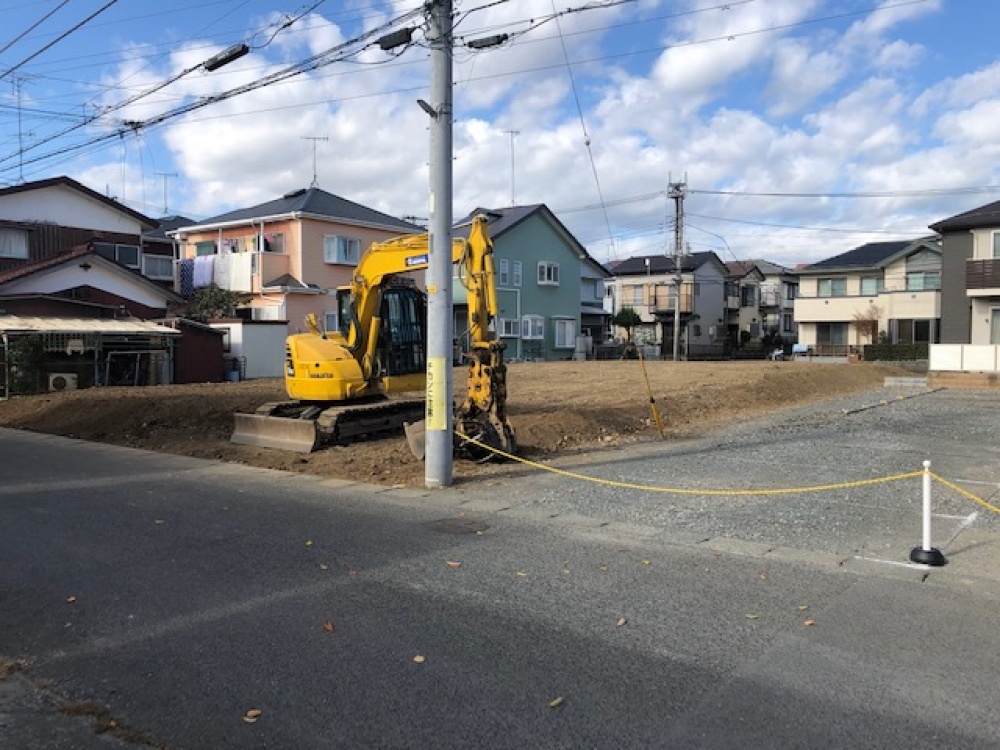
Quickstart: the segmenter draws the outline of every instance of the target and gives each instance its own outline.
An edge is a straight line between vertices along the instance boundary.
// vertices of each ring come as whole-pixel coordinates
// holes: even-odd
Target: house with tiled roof
[[[59,176],[0,188],[0,272],[15,269],[61,256],[75,247],[89,243],[100,255],[165,286],[173,285],[172,248],[170,241],[145,240],[156,234],[159,222],[67,176]]]
[[[876,337],[889,343],[930,344],[940,341],[941,325],[941,285],[942,253],[940,240],[936,235],[922,238],[869,243],[797,270],[799,282],[798,295],[794,302],[794,316],[798,326],[798,343],[809,347],[814,353],[841,356],[859,351],[866,344],[875,343]]]
[[[182,226],[166,232],[176,243],[181,269],[177,276],[176,291],[186,296],[211,283],[230,291],[246,293],[248,301],[244,308],[249,319],[289,321],[290,332],[297,330],[306,314],[315,313],[328,329],[337,329],[335,288],[348,284],[360,256],[369,245],[400,235],[424,232],[423,228],[314,187],[296,190],[254,206],[238,209]]]
[[[472,216],[485,215],[489,233],[494,246],[494,261],[499,312],[496,327],[499,337],[507,343],[507,355],[509,359],[550,360],[582,358],[589,352],[577,350],[579,336],[586,342],[601,343],[608,327],[609,315],[604,309],[604,284],[610,273],[587,253],[586,249],[545,204],[532,204],[502,208],[477,208],[453,227],[455,237],[467,236]],[[454,283],[453,288],[455,308],[455,328],[459,349],[467,347],[466,295],[461,283]]]
[[[657,348],[666,357],[673,356],[674,328],[675,317],[680,321],[677,337],[680,356],[720,353],[727,334],[727,318],[725,292],[729,270],[713,251],[705,251],[681,255],[679,267],[674,257],[663,254],[630,257],[615,265],[609,285],[610,306],[614,315],[626,307],[634,308],[643,322],[631,332],[634,344]],[[616,336],[623,339],[624,331],[617,329]]]
[[[941,342],[947,344],[1000,345],[1000,200],[945,219],[929,226],[941,235],[942,251],[941,285],[942,289]]]

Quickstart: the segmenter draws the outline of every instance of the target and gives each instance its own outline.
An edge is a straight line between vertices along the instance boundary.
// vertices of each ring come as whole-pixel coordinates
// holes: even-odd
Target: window
[[[641,285],[627,285],[622,288],[622,305],[639,305],[643,304],[643,291],[644,287]]]
[[[869,276],[860,278],[860,294],[863,296],[874,296],[878,294],[882,291],[882,281],[880,277],[874,276]]]
[[[558,319],[554,321],[555,325],[555,348],[575,348],[576,342],[576,320],[568,319]]]
[[[93,245],[94,250],[101,256],[114,261],[131,268],[140,268],[140,251],[138,246],[132,245],[94,242]]]
[[[845,323],[819,323],[817,326],[817,344],[822,345],[846,345],[848,340],[848,330],[849,324]]]
[[[745,286],[741,288],[741,307],[757,307],[757,287],[751,286]]]
[[[522,282],[522,265],[520,261],[511,261],[507,259],[497,259],[496,265],[497,275],[497,286],[502,287],[520,287]]]
[[[797,287],[794,285],[785,285],[785,299],[788,301],[793,301],[796,297]]]
[[[173,262],[171,256],[165,256],[149,254],[143,254],[142,259],[142,274],[147,277],[153,279],[166,279],[168,280],[173,278]]]
[[[513,337],[515,338],[519,336],[519,325],[517,319],[499,319],[499,337]]]
[[[537,315],[523,315],[521,322],[521,338],[527,340],[544,340],[544,317]]]
[[[846,296],[846,278],[820,278],[817,283],[817,297],[841,297]]]
[[[540,261],[538,264],[538,273],[537,280],[539,285],[559,285],[559,264],[547,261]]]
[[[196,256],[201,256],[212,255],[216,253],[216,247],[214,241],[195,242]]]
[[[917,271],[915,272],[908,272],[906,276],[906,287],[908,291],[940,290],[940,271]]]
[[[336,310],[328,311],[330,310],[324,312],[324,331],[330,333],[339,331],[339,316]]]
[[[992,258],[1000,258],[1000,232],[994,232],[992,235]]]
[[[793,316],[789,314],[782,314],[782,331],[785,333],[789,333],[793,332]]]
[[[331,264],[340,264],[357,265],[360,259],[360,239],[334,235],[326,235],[323,240],[324,244],[324,262]]]
[[[0,258],[29,259],[28,237],[27,232],[23,230],[8,228],[0,228]]]
[[[284,235],[281,233],[265,233],[264,238],[264,252],[280,253],[284,253]]]

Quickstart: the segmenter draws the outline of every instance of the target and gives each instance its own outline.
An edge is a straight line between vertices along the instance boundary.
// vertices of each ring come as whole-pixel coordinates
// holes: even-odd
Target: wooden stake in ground
[[[660,437],[664,438],[663,426],[651,388],[642,354],[641,349],[637,347],[637,351],[649,397],[653,419],[657,428]]]

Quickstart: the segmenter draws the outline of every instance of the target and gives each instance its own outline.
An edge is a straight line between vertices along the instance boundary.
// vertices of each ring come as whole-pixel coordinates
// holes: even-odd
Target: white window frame
[[[501,287],[506,287],[510,286],[509,264],[507,259],[497,259],[496,269],[497,273],[497,285]]]
[[[150,279],[165,280],[173,280],[173,260],[171,256],[144,253],[142,256],[142,275]],[[154,271],[150,266],[156,266],[159,265],[161,270]]]
[[[994,231],[992,234],[992,244],[991,253],[990,257],[995,259],[1000,258],[1000,231]]]
[[[516,260],[511,262],[511,276],[512,286],[519,289],[522,285],[522,262]]]
[[[548,261],[539,261],[537,267],[537,282],[540,285],[553,286],[559,286],[559,263]]]
[[[872,276],[861,276],[859,283],[859,291],[861,296],[877,296],[882,290],[882,279],[877,276]],[[865,282],[874,282],[875,290],[865,290]]]
[[[520,335],[520,324],[517,319],[499,318],[499,336],[502,338],[518,338]]]
[[[357,238],[340,235],[324,235],[323,240],[324,262],[328,264],[353,265],[358,265],[361,253],[361,241]]]
[[[524,314],[521,319],[521,336],[522,340],[544,340],[544,317],[539,315],[529,314]]]
[[[339,331],[339,314],[337,310],[326,310],[324,313],[324,331],[327,333],[335,332]]]
[[[0,230],[0,258],[17,259],[29,259],[29,251],[28,232],[25,230],[3,226]]]
[[[554,343],[553,348],[560,349],[575,349],[577,332],[576,328],[577,324],[577,320],[573,318],[557,318],[553,320],[554,326]]]

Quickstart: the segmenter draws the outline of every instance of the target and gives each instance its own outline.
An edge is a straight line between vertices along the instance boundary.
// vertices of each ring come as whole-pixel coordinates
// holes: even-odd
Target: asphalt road
[[[994,748],[1000,743],[995,691],[1000,655],[993,642],[1000,595],[1000,536],[997,513],[936,485],[935,538],[950,560],[943,569],[908,566],[908,550],[920,542],[920,479],[779,495],[717,495],[706,492],[838,484],[916,470],[929,458],[935,472],[994,504],[999,482],[998,396],[941,392],[899,399],[899,393],[877,392],[740,425],[703,440],[642,446],[561,461],[560,468],[600,478],[604,485],[539,470],[433,492],[386,489],[0,430],[0,708],[0,748],[340,748],[578,747],[777,748]],[[627,488],[620,483],[701,490],[695,496]]]

